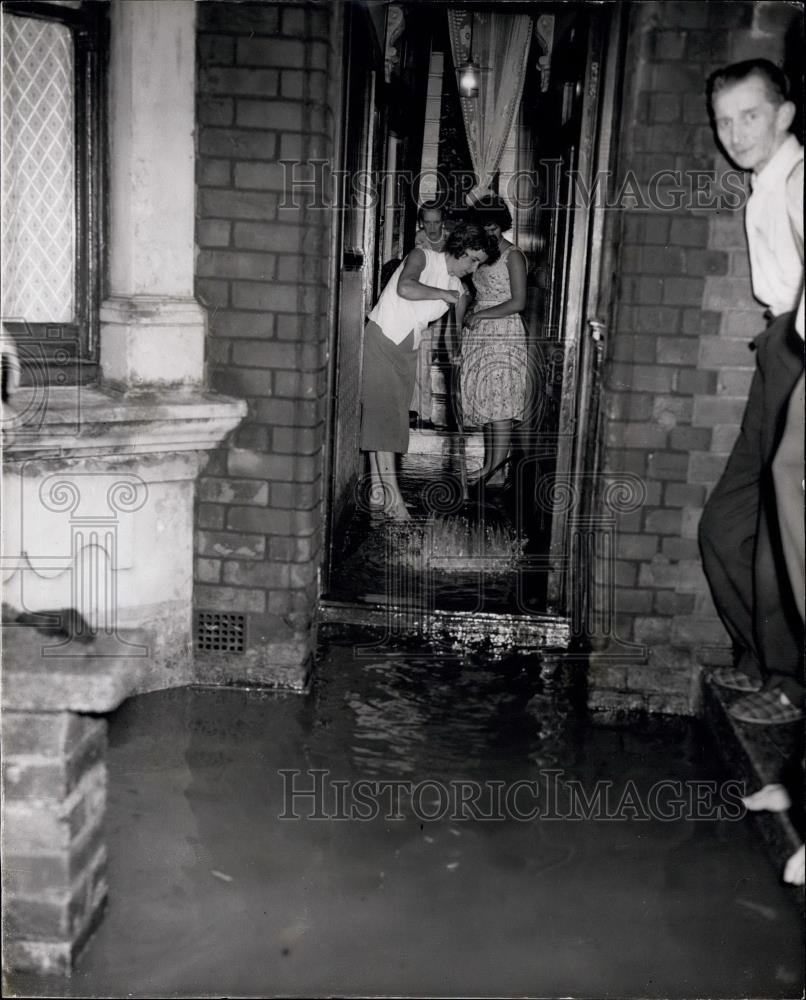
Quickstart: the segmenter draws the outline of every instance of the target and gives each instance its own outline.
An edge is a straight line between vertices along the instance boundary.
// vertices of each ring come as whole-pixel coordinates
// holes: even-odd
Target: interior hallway
[[[537,658],[464,657],[422,645],[405,650],[353,646],[378,641],[367,635],[322,642],[313,689],[308,695],[184,688],[130,699],[110,724],[109,779],[110,900],[104,920],[69,980],[8,977],[6,996],[145,996],[500,995],[616,997],[795,997],[803,982],[801,926],[797,907],[753,835],[749,821],[547,819],[467,820],[421,822],[404,794],[399,821],[280,820],[285,803],[280,769],[327,769],[326,781],[364,779],[514,781],[560,770],[562,780],[577,779],[589,794],[598,780],[609,780],[618,795],[632,779],[643,801],[656,780],[724,781],[713,746],[695,721],[657,718],[629,729],[594,728],[575,710],[569,675],[544,676]]]

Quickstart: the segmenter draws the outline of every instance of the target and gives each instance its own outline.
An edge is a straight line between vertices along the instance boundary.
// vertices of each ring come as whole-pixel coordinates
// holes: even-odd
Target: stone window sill
[[[44,389],[36,386],[20,389],[13,399],[15,413],[4,412],[3,424],[6,435],[3,457],[7,463],[34,458],[77,458],[113,454],[128,455],[207,450],[215,447],[247,414],[246,401],[198,390],[161,390],[123,395],[95,387],[77,386]]]

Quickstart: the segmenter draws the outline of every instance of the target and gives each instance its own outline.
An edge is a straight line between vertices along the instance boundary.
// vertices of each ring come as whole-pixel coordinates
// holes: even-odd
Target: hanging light
[[[458,69],[459,81],[459,87],[461,95],[466,98],[474,98],[478,97],[479,87],[480,67],[472,60],[472,53],[468,58]]]

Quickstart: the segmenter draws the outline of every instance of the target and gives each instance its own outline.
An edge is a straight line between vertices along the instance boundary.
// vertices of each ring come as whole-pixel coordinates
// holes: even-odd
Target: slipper
[[[761,679],[750,675],[739,669],[726,667],[716,669],[710,672],[708,677],[712,683],[721,688],[749,693],[761,691],[763,685]]]
[[[770,689],[747,695],[735,701],[728,709],[729,714],[734,718],[743,722],[762,725],[776,725],[794,722],[803,718],[803,711],[792,703],[788,697],[781,691]]]

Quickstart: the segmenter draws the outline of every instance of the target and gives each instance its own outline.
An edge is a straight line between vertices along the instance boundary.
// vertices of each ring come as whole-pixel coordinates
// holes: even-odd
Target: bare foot
[[[786,864],[783,875],[784,882],[798,886],[803,886],[805,878],[806,858],[803,843],[800,847],[789,859]]]
[[[747,811],[760,811],[783,812],[790,808],[791,803],[789,795],[783,785],[775,783],[765,785],[758,791],[741,799]]]

